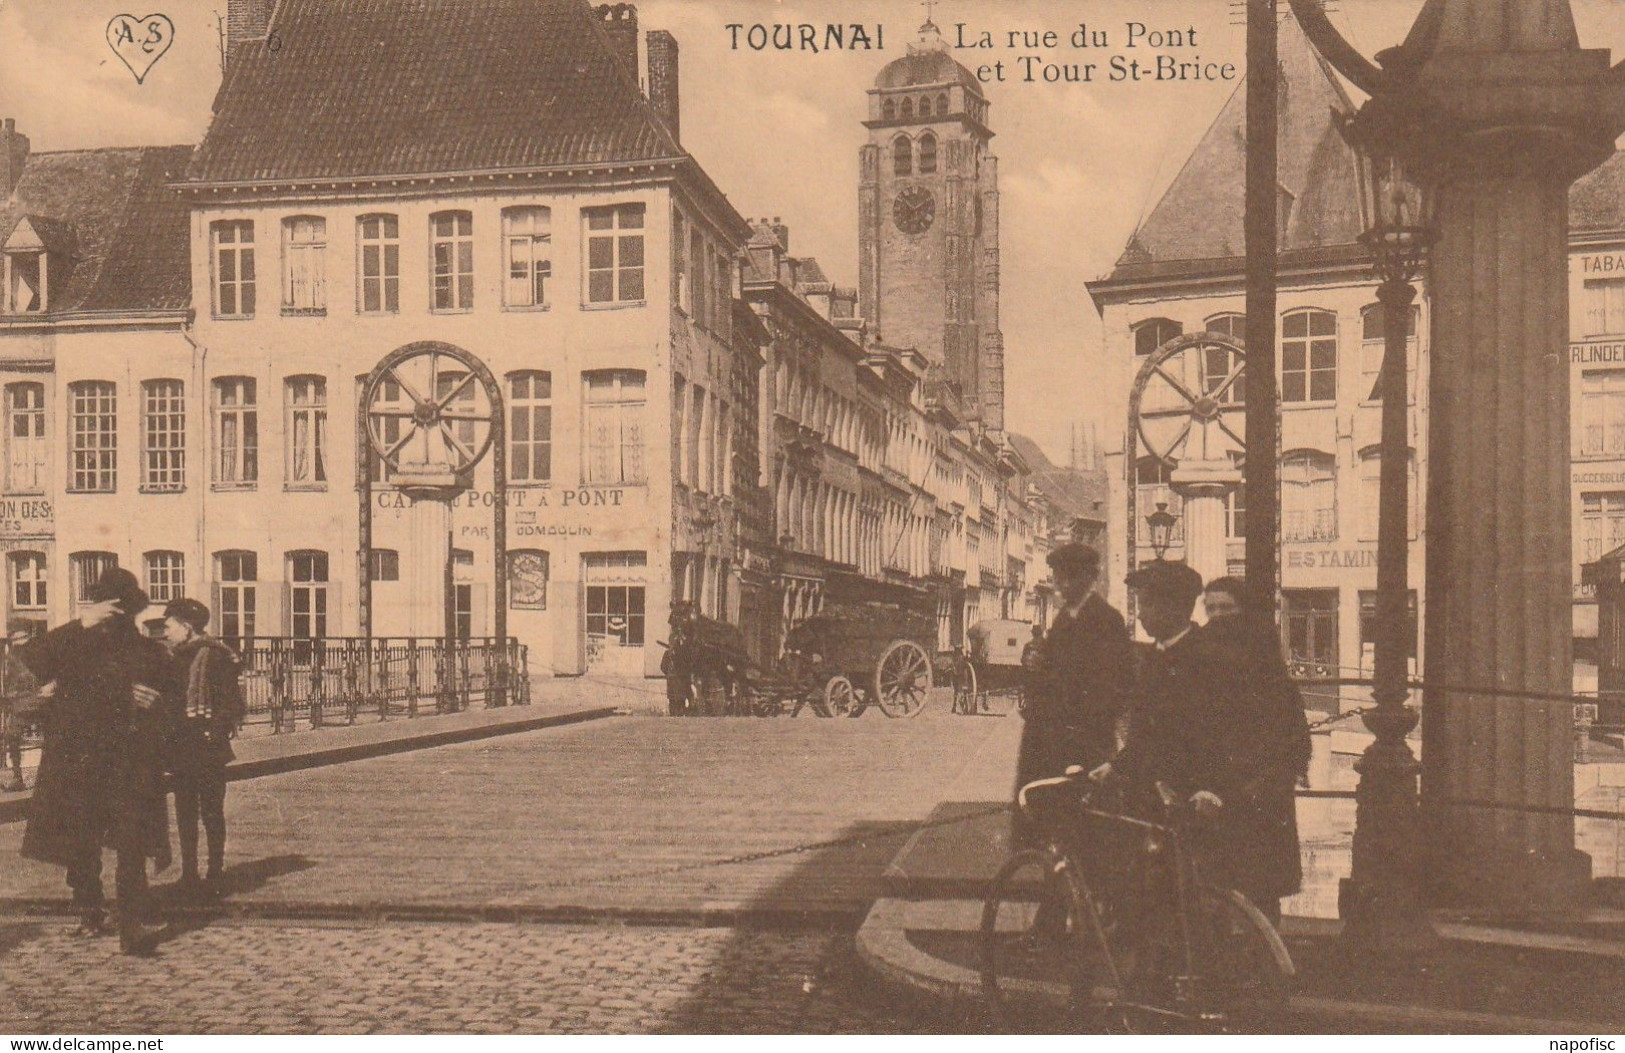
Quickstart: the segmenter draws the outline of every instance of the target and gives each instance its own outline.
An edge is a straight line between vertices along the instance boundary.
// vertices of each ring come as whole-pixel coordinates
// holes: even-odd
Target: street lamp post
[[[1420,766],[1406,739],[1420,719],[1408,702],[1408,661],[1416,631],[1409,612],[1407,572],[1408,479],[1411,455],[1407,434],[1409,407],[1407,347],[1417,278],[1432,235],[1432,191],[1411,181],[1400,157],[1377,136],[1349,121],[1341,127],[1357,155],[1361,206],[1366,228],[1360,239],[1373,255],[1383,319],[1384,353],[1380,374],[1381,422],[1373,708],[1362,719],[1375,738],[1355,766],[1360,775],[1351,877],[1342,886],[1339,905],[1346,932],[1353,940],[1385,947],[1419,948],[1434,940],[1420,893],[1422,847],[1418,789]]]
[[[1168,502],[1157,502],[1154,511],[1146,515],[1145,519],[1151,531],[1152,546],[1157,560],[1164,560],[1172,539],[1172,530],[1178,519],[1168,509]]]

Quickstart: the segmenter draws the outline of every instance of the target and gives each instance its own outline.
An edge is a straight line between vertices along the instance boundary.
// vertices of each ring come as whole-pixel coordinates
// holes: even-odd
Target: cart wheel
[[[876,666],[872,698],[888,717],[911,717],[917,715],[924,707],[932,682],[930,661],[924,649],[912,640],[896,640],[887,647]]]
[[[822,699],[823,705],[822,716],[844,716],[853,715],[857,706],[854,688],[851,681],[844,675],[838,675],[833,677],[826,683]]]
[[[953,673],[953,713],[964,715],[972,715],[977,712],[978,692],[978,682],[975,667],[968,659],[955,662]]]
[[[853,683],[854,703],[852,711],[848,715],[853,718],[860,717],[867,709],[873,700],[868,688]]]

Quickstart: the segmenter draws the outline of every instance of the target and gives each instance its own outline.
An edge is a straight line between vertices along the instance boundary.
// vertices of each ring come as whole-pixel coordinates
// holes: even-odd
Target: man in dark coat
[[[121,949],[134,955],[150,951],[148,935],[140,926],[147,895],[146,859],[153,858],[161,870],[169,864],[166,803],[163,792],[161,757],[163,733],[156,686],[162,682],[165,658],[161,645],[139,633],[134,619],[149,602],[131,573],[115,567],[91,586],[79,618],[44,635],[21,650],[22,660],[41,682],[56,680],[58,688],[45,717],[41,761],[21,851],[24,857],[64,866],[84,935],[105,932],[105,906],[101,878],[103,845],[116,849]]]
[[[1154,641],[1143,654],[1127,745],[1112,766],[1143,805],[1155,800],[1156,783],[1164,783],[1211,821],[1200,847],[1206,874],[1213,883],[1239,890],[1272,920],[1279,917],[1279,898],[1297,892],[1302,880],[1293,790],[1308,744],[1301,711],[1295,721],[1288,718],[1283,694],[1254,634],[1237,618],[1198,628],[1189,619],[1203,587],[1199,574],[1182,563],[1156,561],[1131,574],[1141,624]]]
[[[1282,732],[1290,748],[1293,770],[1299,782],[1306,785],[1312,752],[1306,712],[1301,692],[1291,678],[1272,619],[1265,613],[1254,610],[1243,582],[1238,578],[1226,576],[1207,582],[1203,595],[1209,635],[1216,641],[1245,655],[1246,666],[1253,676],[1256,690],[1263,696],[1272,699],[1283,723]]]
[[[164,639],[170,650],[169,676],[162,689],[167,713],[166,769],[172,773],[181,856],[181,888],[189,896],[204,890],[212,897],[220,894],[224,872],[226,768],[235,755],[230,742],[242,718],[241,695],[238,681],[240,661],[231,648],[205,633],[211,611],[198,600],[183,597],[170,602],[164,610]],[[199,884],[198,829],[200,817],[207,842],[207,885]]]
[[[1018,757],[1017,790],[1031,781],[1061,775],[1073,764],[1091,770],[1115,753],[1118,722],[1127,711],[1132,680],[1132,646],[1122,615],[1095,592],[1100,560],[1096,550],[1074,542],[1055,549],[1048,558],[1063,605],[1048,631],[1028,658],[1025,716]],[[1023,827],[1017,830],[1021,839],[1030,839],[1031,832]]]

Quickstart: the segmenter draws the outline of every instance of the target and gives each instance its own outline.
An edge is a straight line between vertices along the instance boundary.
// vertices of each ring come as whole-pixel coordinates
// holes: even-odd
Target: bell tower
[[[988,103],[975,76],[953,58],[935,23],[926,21],[904,56],[883,67],[869,93],[868,142],[861,148],[859,210],[860,310],[883,343],[917,349],[931,362],[931,394],[958,403],[959,415],[1000,431],[1004,424],[1003,344],[999,324],[999,201],[996,160],[989,151]]]

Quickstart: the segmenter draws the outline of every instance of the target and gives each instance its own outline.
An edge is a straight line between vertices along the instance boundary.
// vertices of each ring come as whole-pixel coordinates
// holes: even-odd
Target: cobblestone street
[[[70,936],[65,919],[0,923],[0,1033],[390,1033],[929,1032],[945,1025],[905,1003],[892,1010],[875,998],[851,951],[851,934],[628,926],[437,924],[324,925],[223,922],[180,933],[165,942],[157,961],[119,957],[115,940],[85,941]]]

